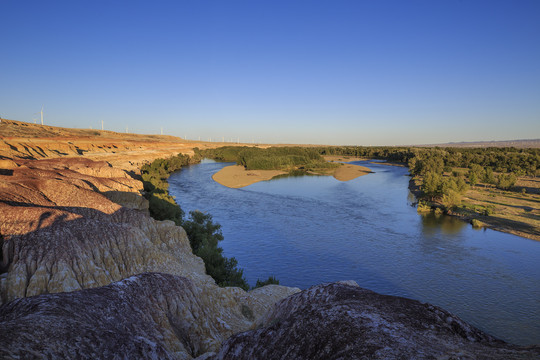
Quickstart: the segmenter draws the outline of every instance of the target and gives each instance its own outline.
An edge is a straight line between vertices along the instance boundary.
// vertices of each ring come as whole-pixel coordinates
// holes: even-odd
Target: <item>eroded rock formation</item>
[[[206,148],[219,146],[214,143],[195,142],[171,136],[161,135],[145,135],[86,129],[72,129],[1,119],[0,124],[0,159],[37,159],[75,157],[79,158],[83,157],[95,160],[103,160],[127,170],[137,170],[144,163],[159,158],[164,158],[181,152],[192,154],[193,147]]]
[[[258,321],[256,329],[232,336],[223,345],[220,351],[213,359],[419,359],[527,359],[540,358],[540,347],[523,348],[507,344],[475,328],[444,310],[435,306],[400,297],[382,295],[359,287],[354,281],[320,285],[290,296],[276,304],[274,308]]]
[[[205,272],[202,260],[193,255],[185,231],[170,221],[157,221],[149,217],[147,211],[148,203],[140,196],[141,183],[105,163],[82,159],[52,159],[48,160],[14,160],[15,165],[0,174],[0,230],[3,244],[0,283],[0,294],[3,303],[30,296],[79,290],[106,286],[113,282],[146,272],[158,272],[185,277],[199,298],[198,303],[217,319],[220,326],[194,325],[193,330],[201,333],[201,341],[207,344],[205,349],[218,350],[221,341],[236,332],[248,329],[274,302],[299,290],[276,285],[248,293],[238,288],[219,288]],[[118,199],[122,206],[108,199]]]
[[[43,295],[15,300],[0,308],[0,358],[31,358],[35,357],[73,359],[190,359],[214,349],[224,339],[218,335],[230,331],[226,322],[220,316],[212,299],[202,292],[200,288],[187,278],[157,273],[143,273],[103,287],[64,293]]]

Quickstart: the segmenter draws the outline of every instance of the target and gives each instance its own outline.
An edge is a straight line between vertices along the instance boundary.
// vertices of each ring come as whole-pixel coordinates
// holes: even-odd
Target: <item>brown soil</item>
[[[33,124],[17,121],[2,119],[0,123],[0,159],[35,159],[73,157],[81,158],[82,157],[100,161],[106,161],[115,166],[131,171],[136,171],[140,166],[157,158],[163,158],[180,153],[193,154],[193,148],[197,147],[201,149],[218,147],[224,145],[223,143],[197,142],[166,135],[145,135],[86,129],[73,129]]]
[[[343,164],[343,165],[334,170],[333,177],[340,181],[349,181],[361,176],[366,175],[372,172],[369,168],[357,165],[347,164]]]
[[[475,218],[486,224],[487,227],[497,230],[536,240],[540,240],[540,194],[522,194],[517,192],[500,190],[495,188],[481,187],[477,187],[468,191],[463,199],[463,203],[468,204],[487,206],[494,206],[494,214],[487,216],[474,214],[469,218]]]
[[[224,186],[231,188],[239,188],[247,186],[257,182],[269,180],[276,176],[286,174],[286,172],[277,170],[245,170],[243,166],[237,165],[234,165],[223,168],[212,176],[213,180]]]

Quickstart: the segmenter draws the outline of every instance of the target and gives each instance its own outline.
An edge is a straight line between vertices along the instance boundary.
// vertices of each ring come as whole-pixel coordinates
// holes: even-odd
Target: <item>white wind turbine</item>
[[[45,124],[43,122],[43,110],[44,106],[42,105],[41,111],[37,113],[35,113],[35,115],[40,114],[41,121],[41,125]],[[34,123],[36,123],[36,120],[34,115],[33,120],[34,118]]]

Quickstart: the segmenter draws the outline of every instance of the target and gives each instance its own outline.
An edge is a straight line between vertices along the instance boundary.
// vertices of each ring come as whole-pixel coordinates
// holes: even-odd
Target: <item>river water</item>
[[[228,164],[206,160],[199,164],[187,167],[169,177],[170,192],[185,212],[196,210],[211,213],[215,221],[221,224],[225,239],[221,243],[226,257],[236,257],[250,285],[271,275],[280,279],[280,284],[304,289],[319,283],[353,279],[361,286],[380,293],[407,297],[437,305],[495,336],[515,344],[540,344],[540,242],[491,230],[474,230],[469,224],[447,216],[420,216],[412,205],[413,198],[408,189],[407,168],[362,162],[352,162],[369,168],[376,172],[347,182],[340,182],[329,176],[288,177],[257,183],[241,189],[231,189],[214,182],[210,176]]]

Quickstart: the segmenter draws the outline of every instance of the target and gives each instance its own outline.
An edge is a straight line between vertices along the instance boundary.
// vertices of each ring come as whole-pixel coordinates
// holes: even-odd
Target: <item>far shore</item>
[[[224,186],[231,188],[240,188],[262,181],[269,180],[277,176],[287,174],[287,172],[278,170],[246,170],[243,166],[237,165],[232,165],[223,168],[212,176],[213,180]],[[344,164],[336,169],[330,175],[340,181],[349,181],[372,172],[369,168],[357,165],[348,164]]]

